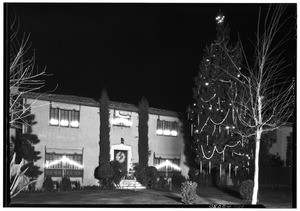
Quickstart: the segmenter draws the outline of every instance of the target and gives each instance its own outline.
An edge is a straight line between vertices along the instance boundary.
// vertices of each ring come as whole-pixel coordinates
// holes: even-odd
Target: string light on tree
[[[238,154],[242,148],[244,140],[239,139],[233,135],[233,123],[234,117],[233,109],[228,96],[230,86],[234,86],[230,76],[221,69],[226,69],[233,75],[239,75],[238,71],[232,64],[231,60],[235,60],[235,64],[239,63],[241,56],[241,52],[237,46],[233,47],[229,42],[229,29],[225,22],[225,17],[220,11],[216,17],[217,31],[217,37],[215,41],[226,49],[230,49],[231,55],[231,59],[224,56],[221,48],[213,44],[206,48],[204,56],[200,65],[199,74],[195,77],[194,98],[195,103],[190,113],[191,125],[194,125],[194,131],[198,132],[193,134],[193,143],[195,147],[194,154],[197,159],[197,163],[200,168],[206,169],[210,172],[212,168],[220,168],[221,173],[223,168],[233,168],[233,166],[242,166],[242,162],[239,161],[245,157],[236,155],[233,151],[234,149]]]

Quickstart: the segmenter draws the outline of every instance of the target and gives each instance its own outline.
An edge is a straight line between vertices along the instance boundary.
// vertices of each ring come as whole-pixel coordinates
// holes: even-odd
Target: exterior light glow
[[[59,121],[56,119],[50,119],[50,124],[53,125],[58,125]]]
[[[84,166],[72,160],[71,160],[64,155],[61,159],[52,161],[53,162],[49,162],[47,161],[45,165],[45,168],[48,168],[61,162],[63,163],[67,163],[78,167],[79,168],[84,168]]]
[[[170,130],[164,130],[163,133],[165,135],[170,135],[171,134]]]
[[[204,84],[207,86],[210,84],[207,82]]]
[[[177,136],[178,134],[178,132],[173,130],[171,132],[171,136]]]
[[[166,160],[166,161],[162,163],[155,166],[158,170],[159,169],[166,167],[170,167],[178,171],[181,171],[181,168],[179,166],[172,163],[168,160]]]
[[[67,120],[61,120],[60,123],[61,126],[68,126],[69,125],[69,121]]]
[[[228,130],[230,127],[228,126],[224,127]]]
[[[125,126],[132,126],[132,122],[130,120],[123,118],[115,118],[113,119],[112,120],[112,124],[114,125],[118,125],[123,124]]]
[[[162,135],[163,134],[163,130],[162,129],[158,129],[157,131],[156,129],[156,133],[159,135]]]
[[[71,121],[70,125],[72,126],[70,127],[79,127],[79,122],[77,121]]]

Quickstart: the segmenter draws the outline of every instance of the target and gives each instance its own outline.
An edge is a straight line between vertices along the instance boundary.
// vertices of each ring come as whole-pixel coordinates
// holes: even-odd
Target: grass
[[[259,189],[259,204],[263,204],[264,205],[268,208],[291,208],[292,206],[292,200],[293,194],[291,188],[286,188],[288,187],[282,188],[271,188],[263,187]],[[236,199],[237,200],[242,202],[240,203],[252,203],[242,200],[237,187],[232,187],[230,188],[219,188],[219,192],[220,191],[224,193],[223,197],[226,195]]]
[[[135,190],[128,190],[104,189],[102,190],[80,190],[64,192],[47,192],[31,194],[25,192],[20,194],[11,201],[12,205],[40,205],[44,204],[47,205],[62,204],[66,205],[87,204],[96,204],[100,205],[107,204],[182,204],[179,197],[173,196],[173,197],[165,192],[142,190],[133,191]]]
[[[16,206],[21,205],[68,205],[72,206],[81,205],[123,205],[161,205],[182,205],[180,190],[179,188],[173,188],[173,191],[141,190],[136,191],[132,190],[105,189],[91,190],[76,190],[64,192],[51,192],[29,193],[24,192],[20,194],[11,201],[11,204]],[[220,189],[212,187],[197,187],[197,193],[200,198],[199,204],[248,204],[251,203],[241,199],[236,189]],[[259,203],[269,208],[292,208],[292,193],[291,189],[283,188],[261,188],[259,194]]]

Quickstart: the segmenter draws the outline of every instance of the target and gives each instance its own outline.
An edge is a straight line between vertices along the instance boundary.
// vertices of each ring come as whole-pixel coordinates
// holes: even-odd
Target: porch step
[[[120,186],[115,187],[118,189],[146,189],[146,187],[141,185],[138,181],[134,180],[122,179],[119,185]]]

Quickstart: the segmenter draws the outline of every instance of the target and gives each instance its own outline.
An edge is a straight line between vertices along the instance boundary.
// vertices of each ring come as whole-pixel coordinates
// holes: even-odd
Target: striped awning
[[[154,152],[154,156],[155,158],[170,159],[179,159],[181,158],[181,154],[172,154],[158,153]]]
[[[83,148],[79,149],[78,147],[78,149],[74,149],[60,148],[50,148],[46,147],[46,153],[64,154],[82,154],[83,152]]]

